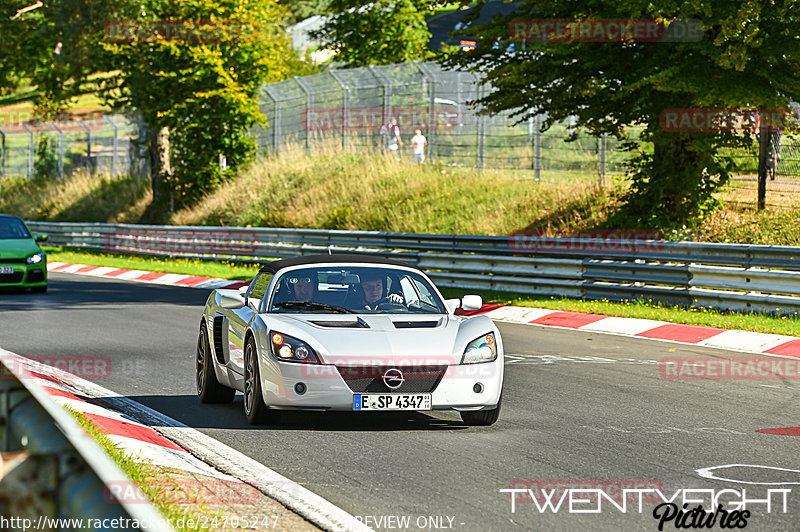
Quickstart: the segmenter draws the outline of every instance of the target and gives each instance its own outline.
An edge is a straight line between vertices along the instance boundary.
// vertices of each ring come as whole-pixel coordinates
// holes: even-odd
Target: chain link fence
[[[143,139],[145,131],[141,125],[121,115],[108,116],[97,113],[95,117],[58,122],[0,125],[0,177],[21,176],[31,178],[36,176],[63,178],[78,170],[107,175],[127,175],[144,176],[149,174],[149,159],[146,155]]]
[[[261,153],[278,153],[290,145],[299,144],[312,154],[343,148],[365,151],[387,151],[388,135],[380,131],[391,119],[396,117],[404,145],[395,156],[413,160],[409,141],[417,128],[429,141],[423,152],[427,161],[445,165],[512,170],[521,178],[559,182],[580,180],[606,183],[608,177],[624,175],[628,153],[622,150],[622,142],[612,137],[597,138],[576,129],[573,121],[558,122],[542,132],[543,115],[519,123],[508,113],[482,115],[476,102],[493,89],[482,83],[476,73],[445,70],[434,62],[414,62],[391,65],[332,70],[261,86],[259,106],[268,119],[268,126],[251,132]],[[145,150],[143,126],[123,116],[115,115],[58,123],[0,126],[0,177],[46,175],[63,177],[78,169],[107,174],[146,176],[149,172],[149,158]],[[797,136],[784,135],[779,139],[774,176],[767,184],[767,201],[769,206],[782,207],[796,204],[800,198],[800,142]],[[757,197],[758,143],[749,150],[730,152],[740,170],[722,197],[733,204],[754,205]],[[637,139],[641,130],[634,127],[625,129],[630,139]],[[576,141],[563,142],[575,132]]]
[[[388,139],[380,130],[393,118],[397,119],[404,145],[397,156],[412,158],[409,140],[418,128],[428,140],[424,153],[427,160],[447,165],[483,168],[506,168],[526,171],[525,175],[540,179],[546,175],[580,176],[598,179],[609,173],[624,173],[624,155],[616,149],[617,143],[579,133],[575,142],[563,142],[575,129],[569,122],[556,124],[542,133],[543,117],[532,118],[517,125],[508,112],[490,116],[480,114],[476,101],[492,90],[475,73],[444,70],[439,64],[430,62],[409,63],[338,70],[334,69],[310,76],[297,77],[263,87],[261,109],[268,119],[269,127],[255,129],[257,144],[263,151],[280,152],[286,145],[300,143],[311,153],[334,145],[362,150],[385,150]]]

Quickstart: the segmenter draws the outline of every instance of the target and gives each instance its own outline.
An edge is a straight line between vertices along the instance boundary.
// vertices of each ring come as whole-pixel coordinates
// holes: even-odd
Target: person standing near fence
[[[385,145],[389,152],[393,154],[399,160],[399,150],[403,145],[398,124],[396,118],[392,117],[387,125],[382,128],[381,131],[385,136]]]
[[[424,163],[425,159],[425,147],[427,146],[428,142],[426,138],[422,133],[420,129],[415,129],[415,135],[411,138],[410,144],[412,149],[413,157],[414,161],[420,164]]]

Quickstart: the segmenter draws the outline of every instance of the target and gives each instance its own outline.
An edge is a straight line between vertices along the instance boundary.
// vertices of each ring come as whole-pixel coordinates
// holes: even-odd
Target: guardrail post
[[[29,128],[27,124],[23,123],[22,125],[24,129],[28,132],[29,136],[28,158],[27,175],[28,180],[33,177],[34,163],[34,136],[33,131]]]
[[[310,136],[311,130],[311,110],[313,106],[313,97],[312,92],[305,82],[299,76],[295,76],[294,78],[306,94],[307,98],[306,107],[306,149],[309,154],[311,153],[311,140]]]
[[[606,163],[607,134],[603,133],[598,139],[598,183],[601,188],[605,185]]]

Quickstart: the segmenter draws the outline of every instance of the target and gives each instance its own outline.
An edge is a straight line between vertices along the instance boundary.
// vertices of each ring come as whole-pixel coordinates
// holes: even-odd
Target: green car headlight
[[[497,359],[497,347],[494,333],[489,333],[470,342],[467,346],[463,355],[462,364],[466,364],[491,362]]]
[[[38,253],[33,255],[26,258],[26,263],[29,264],[38,264],[42,262],[43,260],[43,253]]]

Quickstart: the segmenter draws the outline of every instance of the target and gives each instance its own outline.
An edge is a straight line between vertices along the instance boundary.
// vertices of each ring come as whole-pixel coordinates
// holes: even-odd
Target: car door
[[[245,336],[247,329],[255,317],[272,278],[272,274],[259,273],[251,284],[246,295],[247,304],[241,308],[232,311],[229,318],[230,368],[240,375],[244,375],[244,348]]]

